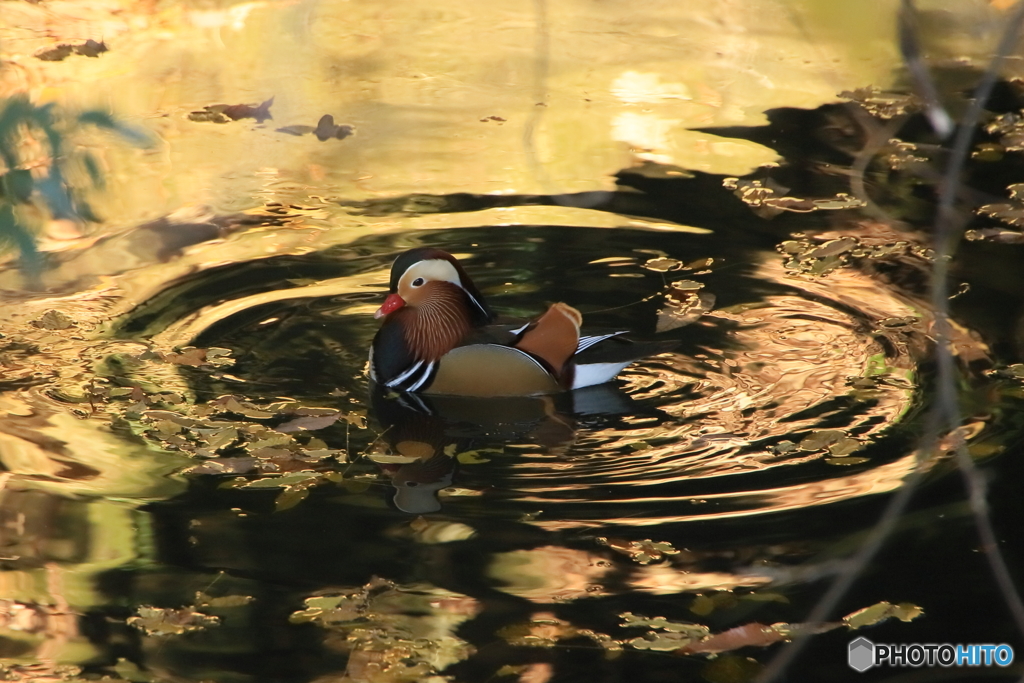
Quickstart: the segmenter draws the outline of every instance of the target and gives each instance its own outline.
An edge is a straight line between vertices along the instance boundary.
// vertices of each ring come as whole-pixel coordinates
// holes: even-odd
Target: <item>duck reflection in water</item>
[[[377,461],[378,465],[390,478],[395,490],[393,501],[398,510],[412,514],[434,513],[440,510],[439,492],[452,485],[458,466],[458,456],[479,448],[509,443],[531,443],[552,452],[563,450],[574,443],[578,424],[589,416],[637,413],[637,404],[611,383],[552,395],[488,398],[399,394],[377,385],[372,390],[373,413],[383,430],[377,445],[386,449],[386,462]]]
[[[581,337],[582,314],[573,307],[561,302],[551,304],[545,313],[526,324],[498,324],[492,311],[459,262],[450,253],[434,248],[416,248],[399,255],[391,269],[388,297],[374,315],[383,321],[370,350],[369,373],[375,389],[373,404],[393,454],[410,461],[384,465],[396,489],[395,504],[404,511],[418,513],[438,511],[437,492],[451,484],[458,452],[466,450],[473,439],[524,439],[549,447],[572,443],[575,430],[574,413],[627,413],[633,410],[630,400],[607,383],[634,360],[674,348],[677,342],[638,344],[622,338],[623,331]]]

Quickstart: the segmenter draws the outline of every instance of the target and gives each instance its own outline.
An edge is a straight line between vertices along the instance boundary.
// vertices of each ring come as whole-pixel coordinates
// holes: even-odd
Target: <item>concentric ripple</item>
[[[643,267],[646,259],[665,252],[631,246],[651,241],[648,233],[626,231],[586,252],[588,230],[559,228],[581,245],[571,264],[526,265],[521,240],[489,245],[486,269],[468,253],[467,267],[497,310],[528,314],[543,299],[561,298],[579,305],[588,323],[636,331],[643,337],[678,340],[678,350],[641,360],[624,371],[614,385],[535,402],[524,411],[503,401],[475,402],[470,410],[449,401],[427,399],[409,414],[369,402],[363,369],[375,325],[369,313],[378,305],[394,250],[376,249],[349,252],[325,273],[331,254],[295,257],[254,288],[254,276],[222,275],[219,282],[244,284],[235,292],[223,289],[169,322],[166,310],[150,328],[152,341],[165,348],[189,344],[230,347],[238,360],[232,382],[204,387],[209,395],[230,389],[324,405],[326,401],[364,406],[379,426],[363,435],[345,434],[350,455],[337,469],[380,484],[368,493],[339,488],[337,496],[356,504],[384,495],[408,512],[514,516],[551,529],[611,524],[640,525],[746,515],[821,505],[894,489],[915,465],[914,436],[923,404],[919,366],[929,353],[931,320],[921,302],[855,268],[841,268],[824,277],[793,277],[775,252],[746,252],[744,269],[717,268],[686,274],[716,296],[720,305],[690,325],[658,335],[643,334],[676,274]],[[429,445],[428,454],[446,453],[445,466],[382,465],[366,455],[383,450],[402,455],[396,439]],[[964,335],[959,347],[977,355],[985,350]],[[530,233],[535,244],[552,238],[542,227]]]

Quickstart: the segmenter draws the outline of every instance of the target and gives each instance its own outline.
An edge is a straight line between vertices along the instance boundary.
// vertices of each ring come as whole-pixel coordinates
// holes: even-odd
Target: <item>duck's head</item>
[[[425,306],[441,297],[450,296],[453,292],[465,294],[462,303],[466,306],[468,315],[474,325],[486,324],[493,319],[493,315],[480,293],[454,256],[442,249],[424,247],[409,250],[398,257],[391,268],[389,294],[382,305],[374,314],[374,318],[381,318],[407,306],[416,308]]]

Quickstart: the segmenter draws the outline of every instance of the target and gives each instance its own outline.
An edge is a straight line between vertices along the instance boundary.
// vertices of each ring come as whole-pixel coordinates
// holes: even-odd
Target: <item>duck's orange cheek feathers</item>
[[[393,294],[389,294],[382,305],[374,314],[374,318],[377,319],[381,318],[403,307],[406,303],[402,297],[399,294],[395,293]]]

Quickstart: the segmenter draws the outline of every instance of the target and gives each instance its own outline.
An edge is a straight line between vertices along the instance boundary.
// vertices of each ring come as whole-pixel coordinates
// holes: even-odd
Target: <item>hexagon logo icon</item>
[[[874,643],[863,637],[859,637],[848,644],[848,663],[851,668],[859,672],[863,672],[872,667],[874,663]]]

